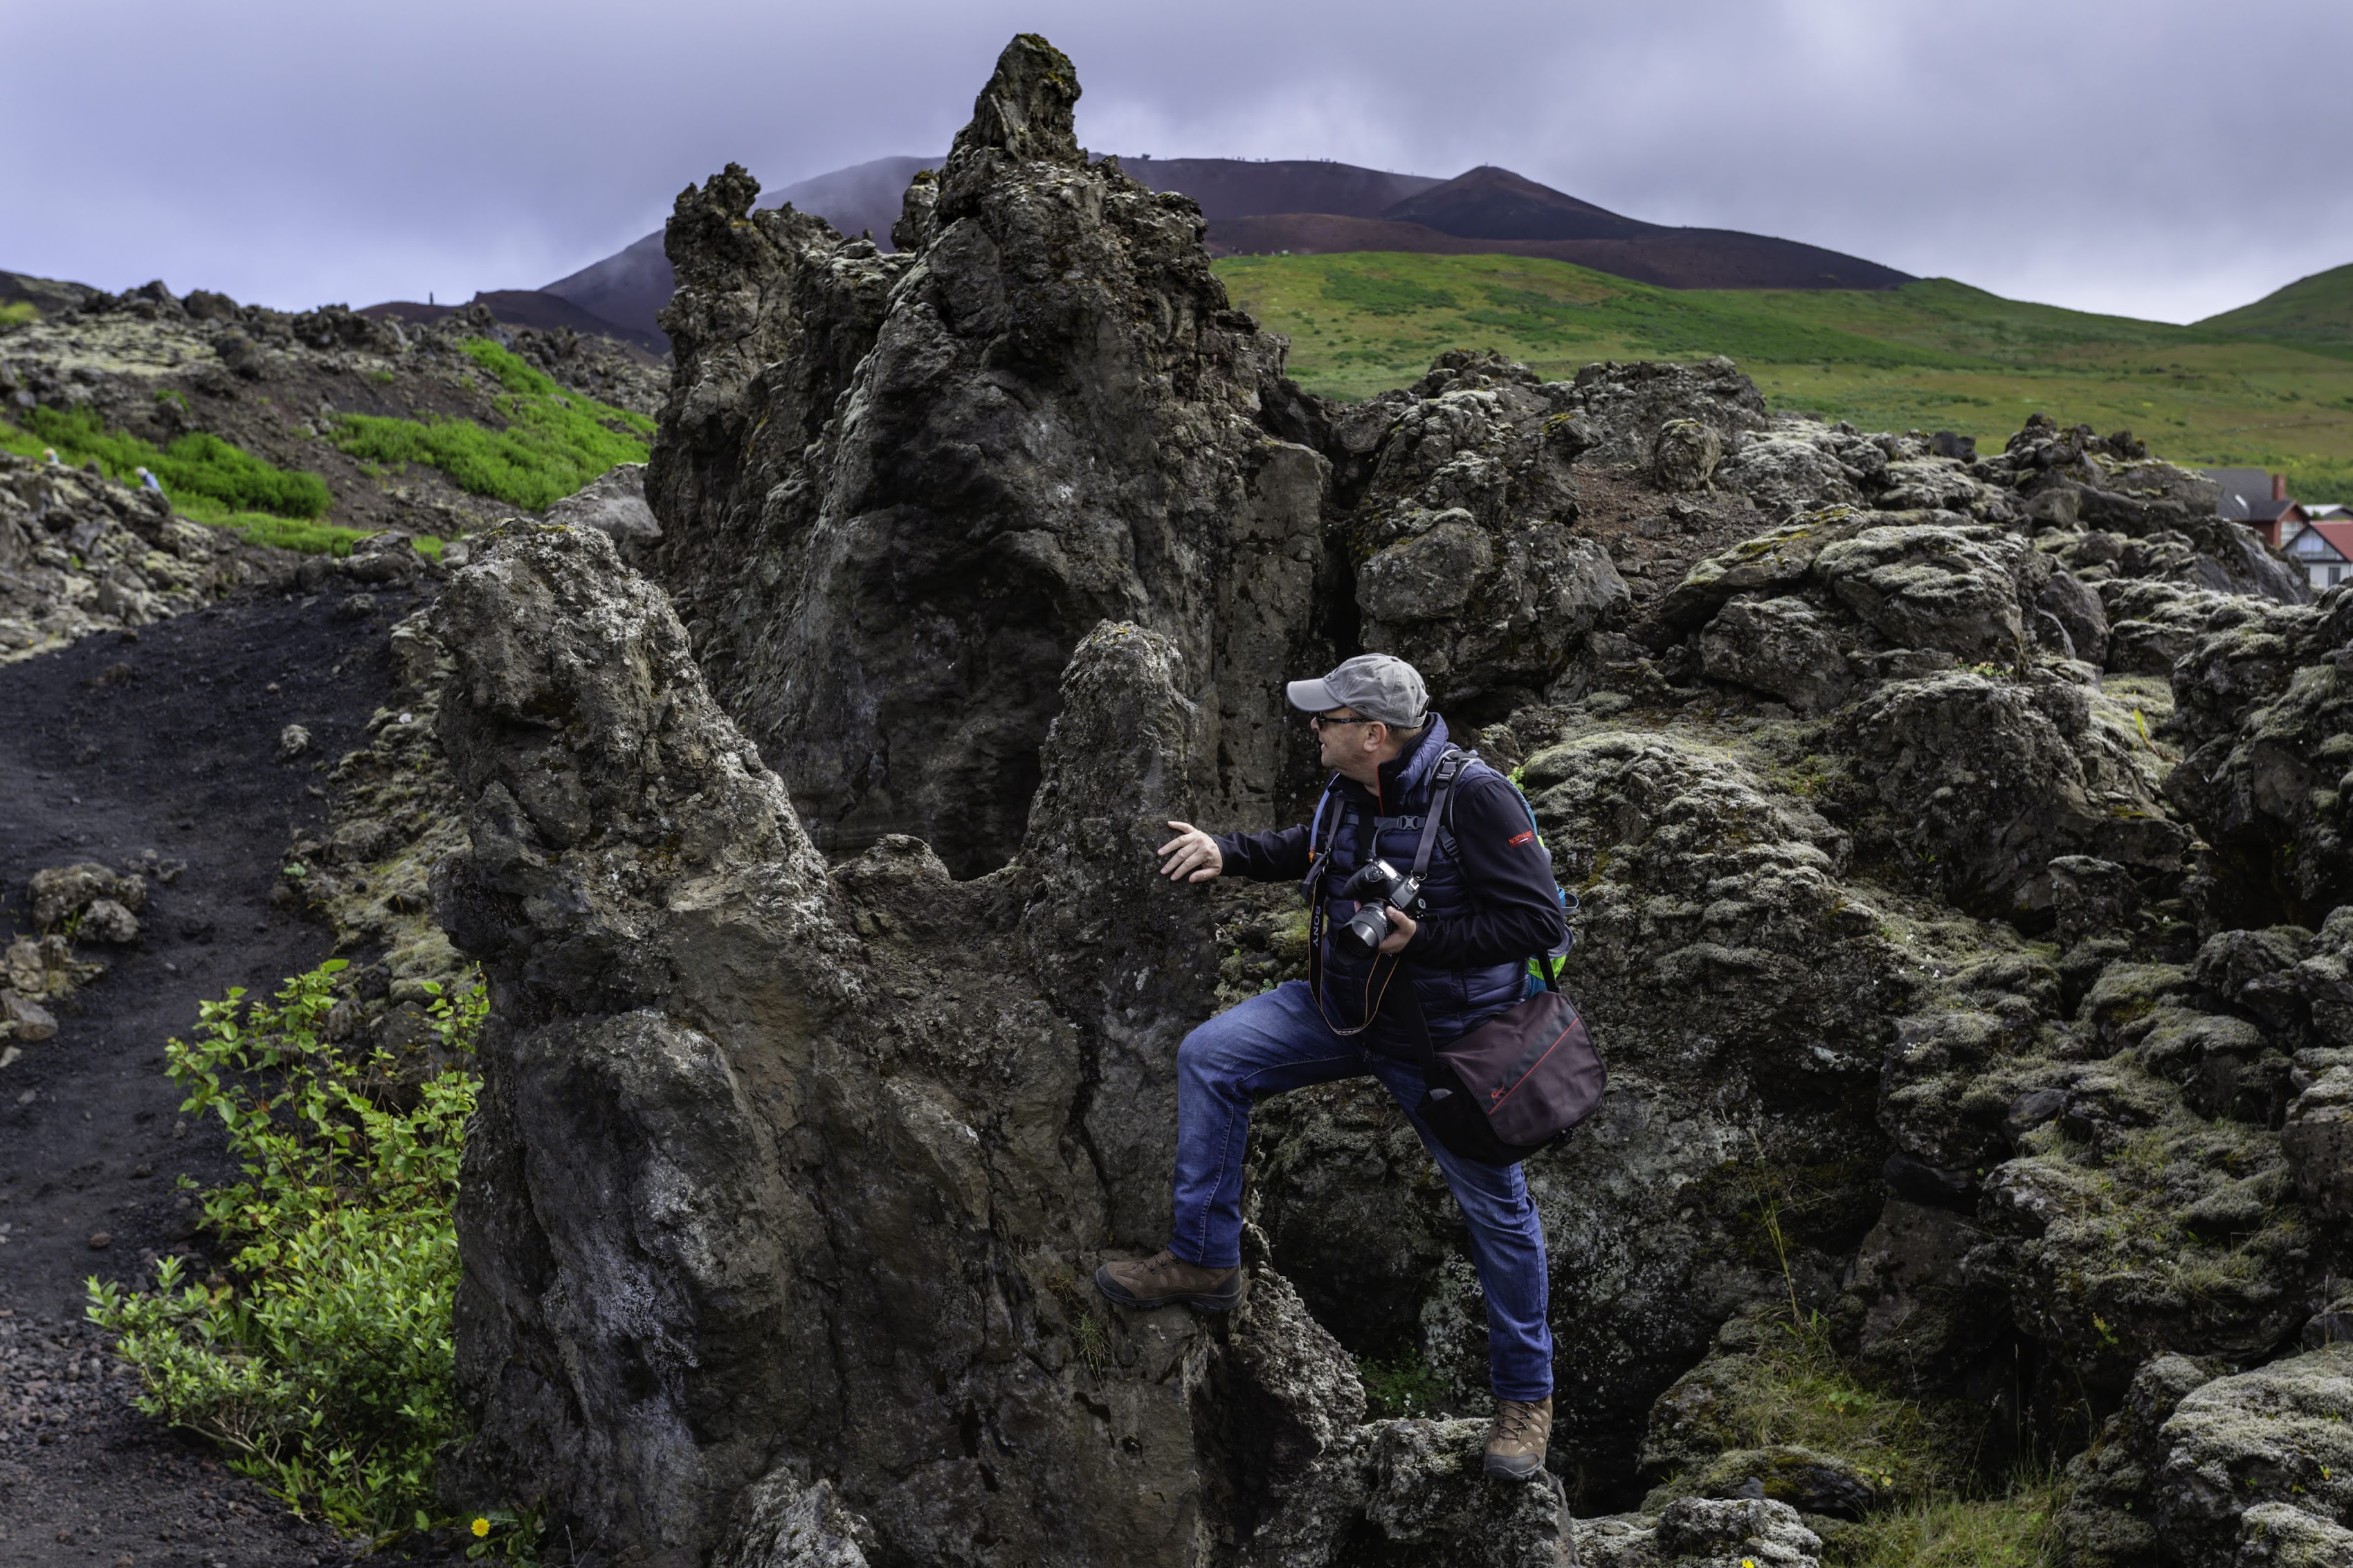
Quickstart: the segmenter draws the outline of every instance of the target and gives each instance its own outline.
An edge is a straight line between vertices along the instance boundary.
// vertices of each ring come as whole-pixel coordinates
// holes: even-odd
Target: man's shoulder
[[[1519,792],[1505,773],[1474,753],[1467,753],[1455,777],[1454,791],[1458,798],[1466,801],[1511,803],[1515,811]]]

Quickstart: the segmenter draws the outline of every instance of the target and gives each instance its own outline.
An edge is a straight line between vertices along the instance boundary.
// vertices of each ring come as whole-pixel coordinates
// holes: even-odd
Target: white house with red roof
[[[2353,510],[2340,504],[2295,501],[2287,496],[2285,476],[2260,469],[2218,468],[2205,471],[2221,489],[2219,515],[2249,527],[2263,542],[2306,570],[2311,587],[2319,592],[2353,579]]]
[[[2291,561],[2306,568],[2311,586],[2319,592],[2353,578],[2353,519],[2342,506],[2296,507],[2299,515],[2290,529],[2283,529],[2286,540],[2280,552]]]

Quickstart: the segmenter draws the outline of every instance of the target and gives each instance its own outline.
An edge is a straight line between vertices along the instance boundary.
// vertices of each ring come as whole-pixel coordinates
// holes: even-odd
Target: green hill
[[[2353,265],[2347,265],[2302,279],[2253,303],[2203,320],[2196,325],[2202,330],[2353,350]]]
[[[2158,454],[2186,464],[2260,467],[2288,473],[2295,491],[2317,500],[2353,499],[2353,357],[2272,334],[2285,329],[2182,327],[2013,301],[1946,279],[1926,279],[1893,290],[1723,291],[1662,289],[1559,262],[1514,257],[1359,254],[1233,257],[1215,264],[1237,303],[1292,339],[1292,374],[1313,391],[1356,398],[1416,379],[1437,353],[1452,347],[1493,348],[1558,377],[1595,360],[1730,355],[1780,409],[1848,419],[1865,429],[1952,429],[1998,447],[2033,411],[2142,435]],[[2353,301],[2353,268],[2337,288]]]

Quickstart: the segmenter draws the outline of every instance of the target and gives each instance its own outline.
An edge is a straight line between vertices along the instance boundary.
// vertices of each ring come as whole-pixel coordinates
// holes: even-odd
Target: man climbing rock
[[[1371,952],[1335,935],[1361,908],[1341,891],[1376,858],[1400,868],[1413,865],[1450,739],[1416,669],[1392,656],[1351,658],[1322,679],[1290,682],[1286,697],[1315,731],[1329,781],[1313,823],[1265,833],[1212,835],[1182,821],[1158,853],[1169,879],[1198,883],[1231,872],[1257,880],[1300,879],[1312,906],[1324,906],[1317,936],[1321,983],[1289,981],[1209,1020],[1187,1035],[1178,1052],[1178,1130],[1172,1240],[1154,1258],[1100,1268],[1095,1284],[1111,1301],[1141,1310],[1176,1304],[1222,1311],[1240,1304],[1242,1164],[1251,1101],[1264,1094],[1353,1077],[1377,1076],[1407,1112],[1461,1206],[1487,1307],[1494,1416],[1484,1448],[1489,1475],[1525,1480],[1542,1468],[1550,1430],[1552,1379],[1545,1241],[1519,1166],[1485,1164],[1448,1152],[1416,1110],[1425,1087],[1412,1009],[1435,1044],[1461,1036],[1521,1001],[1530,956],[1558,950],[1567,934],[1549,859],[1511,782],[1474,759],[1456,772],[1430,852],[1418,917],[1383,901],[1378,921],[1356,928],[1378,939]]]

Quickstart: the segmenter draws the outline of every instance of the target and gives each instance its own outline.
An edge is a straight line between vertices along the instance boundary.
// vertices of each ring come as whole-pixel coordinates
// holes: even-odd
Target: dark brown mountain
[[[1444,234],[1469,238],[1504,240],[1559,240],[1620,239],[1663,231],[1662,226],[1626,217],[1536,183],[1499,166],[1482,165],[1368,216],[1422,225]]]
[[[1212,220],[1207,242],[1212,255],[1391,251],[1443,254],[1513,254],[1560,260],[1630,279],[1672,289],[1891,289],[1911,280],[1909,274],[1818,247],[1737,231],[1660,227],[1625,238],[1542,240],[1481,238],[1447,234],[1423,224],[1311,214],[1289,214]]]
[[[1211,219],[1290,213],[1320,213],[1373,219],[1442,184],[1432,177],[1398,174],[1320,160],[1156,159],[1142,156],[1120,159],[1124,171],[1156,191],[1176,191],[1194,198]]]
[[[1449,181],[1318,160],[1160,159],[1142,156],[1120,160],[1124,170],[1155,190],[1178,191],[1197,200],[1210,221],[1209,247],[1217,254],[1393,250],[1457,254],[1498,252],[1547,257],[1671,288],[1886,289],[1909,281],[1909,276],[1870,261],[1797,242],[1735,231],[1670,227],[1624,216],[1495,166],[1483,164]],[[642,341],[663,342],[655,317],[672,291],[671,268],[659,232],[533,293],[562,300]],[[910,177],[940,159],[890,157],[855,165],[768,193],[774,201],[820,216],[847,235],[870,232],[882,248]]]
[[[563,279],[544,286],[540,292],[565,299],[582,309],[622,327],[651,335],[666,342],[655,318],[668,301],[673,288],[672,269],[663,249],[663,234],[658,230],[635,241],[618,252]]]

